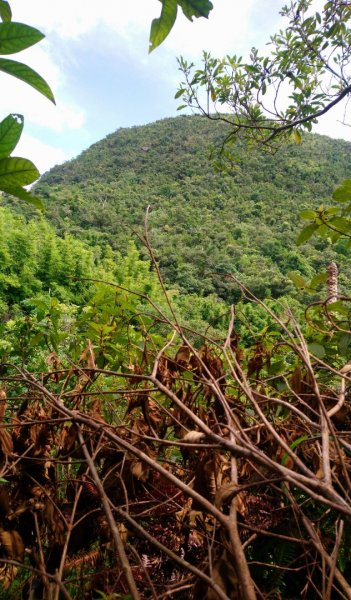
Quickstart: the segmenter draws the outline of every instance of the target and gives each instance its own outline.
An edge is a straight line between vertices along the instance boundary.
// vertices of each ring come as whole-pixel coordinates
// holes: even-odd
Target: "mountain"
[[[341,241],[332,248],[326,238],[314,239],[298,248],[295,242],[302,225],[299,216],[301,210],[329,203],[332,190],[351,174],[351,143],[316,135],[305,135],[301,145],[290,144],[274,154],[237,145],[235,163],[229,173],[217,172],[209,158],[210,148],[219,144],[225,132],[225,125],[198,116],[182,117],[160,120],[149,125],[120,129],[90,147],[75,159],[55,167],[42,177],[36,187],[36,193],[42,197],[47,208],[46,215],[60,234],[69,233],[85,239],[92,245],[108,242],[116,249],[126,251],[130,238],[134,239],[144,255],[148,254],[142,241],[146,213],[148,234],[165,280],[183,292],[206,295],[215,292],[228,301],[237,300],[238,288],[228,275],[234,273],[260,297],[277,297],[297,293],[286,274],[291,271],[297,271],[308,278],[332,260],[342,265],[344,282],[349,281],[351,272],[345,257],[345,243]]]

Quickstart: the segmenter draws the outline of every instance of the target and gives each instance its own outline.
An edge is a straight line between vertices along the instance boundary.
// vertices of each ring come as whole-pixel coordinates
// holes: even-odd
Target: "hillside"
[[[238,146],[236,163],[229,174],[217,173],[209,159],[210,147],[223,137],[223,124],[211,122],[201,117],[180,117],[167,119],[144,126],[118,130],[92,146],[75,159],[54,168],[41,178],[35,191],[44,198],[47,209],[46,215],[59,231],[81,236],[93,243],[108,241],[116,248],[125,250],[131,237],[143,248],[135,233],[142,234],[146,208],[150,206],[148,225],[151,240],[166,280],[185,292],[207,294],[214,292],[230,301],[238,297],[234,283],[217,274],[236,273],[259,297],[276,296],[296,293],[286,274],[293,269],[309,278],[333,258],[341,266],[345,281],[350,275],[349,266],[343,265],[345,248],[342,242],[331,249],[326,239],[313,240],[298,249],[294,243],[301,225],[299,211],[330,201],[330,195],[335,186],[351,174],[350,143],[315,135],[305,135],[301,145],[290,144],[275,155]]]

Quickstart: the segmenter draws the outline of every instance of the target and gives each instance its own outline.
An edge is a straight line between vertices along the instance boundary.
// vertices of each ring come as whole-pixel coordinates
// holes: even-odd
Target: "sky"
[[[195,62],[199,60],[204,49],[219,57],[229,54],[247,55],[253,45],[262,50],[272,34],[283,25],[279,11],[283,0],[213,0],[214,7],[208,19],[195,19],[191,24],[180,12],[175,26],[166,41],[152,53],[148,54],[149,31],[152,19],[159,16],[161,6],[158,0],[64,0],[55,3],[45,0],[12,0],[11,4],[14,20],[36,27],[46,35],[44,41],[12,57],[29,65],[42,75],[52,88],[56,101],[56,106],[25,84],[1,73],[0,117],[14,112],[25,116],[24,132],[14,154],[32,159],[42,173],[57,164],[75,157],[91,145],[119,128],[149,123],[167,117],[176,116],[179,102],[174,96],[181,78],[176,59],[180,55]],[[324,119],[316,130],[320,133],[351,140],[351,128],[340,125],[341,115],[340,109]]]

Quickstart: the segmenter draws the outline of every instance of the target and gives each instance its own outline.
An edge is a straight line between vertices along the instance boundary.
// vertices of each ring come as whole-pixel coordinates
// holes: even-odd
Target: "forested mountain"
[[[142,234],[146,210],[150,206],[148,225],[151,240],[167,282],[187,293],[208,294],[214,292],[229,301],[237,298],[237,289],[231,281],[217,274],[235,273],[261,298],[296,293],[286,274],[295,270],[308,278],[333,258],[340,265],[345,281],[351,275],[348,265],[344,264],[345,242],[341,241],[331,249],[327,239],[314,239],[297,249],[295,242],[302,225],[299,215],[301,210],[328,203],[333,189],[351,174],[350,143],[316,135],[305,135],[301,145],[291,143],[275,154],[237,146],[236,161],[229,173],[217,172],[209,158],[210,150],[223,136],[224,125],[195,116],[165,119],[145,126],[120,129],[92,146],[75,159],[54,168],[42,177],[35,190],[46,204],[46,215],[61,235],[68,233],[81,237],[93,244],[107,242],[124,252],[131,237],[146,254],[136,233]]]

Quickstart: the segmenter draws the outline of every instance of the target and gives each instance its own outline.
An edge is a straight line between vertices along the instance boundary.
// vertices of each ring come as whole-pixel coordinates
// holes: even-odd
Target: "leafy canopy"
[[[204,51],[201,67],[197,67],[183,58],[179,58],[179,66],[184,78],[176,94],[176,98],[182,98],[182,104],[179,109],[189,107],[212,119],[222,120],[229,125],[229,132],[223,140],[223,149],[230,157],[230,147],[238,135],[250,142],[264,144],[274,148],[290,134],[295,142],[300,144],[302,130],[310,131],[319,118],[349,96],[351,91],[350,67],[351,51],[351,31],[349,26],[351,14],[350,3],[338,0],[325,3],[321,11],[313,11],[313,0],[297,0],[282,8],[281,13],[287,22],[285,27],[270,38],[269,53],[260,53],[255,47],[251,50],[249,62],[236,55],[216,59]]]

